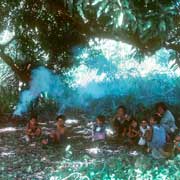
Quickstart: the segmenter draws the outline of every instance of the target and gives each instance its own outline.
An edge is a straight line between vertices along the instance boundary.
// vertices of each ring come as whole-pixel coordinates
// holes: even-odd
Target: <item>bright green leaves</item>
[[[105,11],[105,9],[107,14],[108,10],[108,3],[105,1],[104,0],[101,4],[101,5],[98,10],[97,13],[97,18],[99,18]]]
[[[159,31],[161,32],[165,32],[166,30],[166,22],[164,20],[161,20],[160,24],[159,22]]]

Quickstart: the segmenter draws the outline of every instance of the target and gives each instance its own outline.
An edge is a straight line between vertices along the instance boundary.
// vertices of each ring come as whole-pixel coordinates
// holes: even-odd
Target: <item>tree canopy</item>
[[[74,47],[87,45],[88,41],[96,37],[101,38],[107,38],[125,42],[130,44],[140,52],[149,55],[154,53],[161,48],[164,48],[173,50],[173,54],[172,58],[176,59],[176,65],[180,66],[180,0],[174,0],[165,1],[161,0],[137,0],[135,1],[129,0],[47,0],[1,0],[0,5],[0,32],[2,33],[7,30],[13,33],[13,37],[8,42],[0,44],[0,57],[5,63],[9,65],[21,81],[28,82],[30,78],[30,72],[32,68],[40,65],[44,65],[60,73],[65,68],[71,67],[76,62],[73,62],[73,54],[72,50]]]

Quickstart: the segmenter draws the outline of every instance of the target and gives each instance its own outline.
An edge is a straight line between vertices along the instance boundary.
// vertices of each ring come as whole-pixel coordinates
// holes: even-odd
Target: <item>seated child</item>
[[[27,142],[31,141],[33,138],[38,137],[41,135],[41,128],[38,127],[38,125],[36,117],[31,117],[31,118],[27,125],[26,130],[26,137],[25,138]]]
[[[117,110],[117,112],[113,119],[113,124],[115,131],[115,133],[119,136],[125,136],[128,130],[129,122],[129,117],[126,113],[126,108],[123,106],[119,106]]]
[[[176,154],[180,153],[180,135],[176,135],[175,139],[174,140],[174,146],[175,154]]]
[[[99,115],[98,117],[97,115],[96,122],[96,123],[93,128],[93,139],[94,141],[101,140],[105,140],[106,136],[106,132],[105,121],[105,117],[103,115]]]
[[[66,128],[64,124],[65,122],[66,117],[63,115],[59,115],[56,119],[57,121],[56,126],[56,130],[52,132],[51,133],[48,137],[47,139],[42,140],[42,144],[46,145],[49,144],[54,144],[63,143],[66,138]]]
[[[140,138],[138,144],[138,145],[143,146],[147,145],[146,144],[146,136],[145,138],[146,134],[146,133],[149,129],[150,128],[147,122],[148,121],[144,119],[144,120],[141,121],[140,130]]]
[[[130,124],[127,135],[129,139],[129,143],[132,144],[136,144],[138,140],[139,136],[139,129],[138,124],[135,118],[132,118],[130,122]]]

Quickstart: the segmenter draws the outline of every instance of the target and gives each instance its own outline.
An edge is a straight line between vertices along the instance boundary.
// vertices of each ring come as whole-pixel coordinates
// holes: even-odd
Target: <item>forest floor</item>
[[[155,180],[180,180],[180,154],[169,159],[163,160],[155,160],[140,150],[135,148],[128,148],[112,141],[102,144],[93,143],[89,138],[90,130],[89,132],[89,127],[81,124],[75,124],[69,127],[72,131],[72,133],[67,140],[66,144],[46,147],[48,148],[43,148],[40,140],[30,143],[23,141],[25,122],[17,124],[9,123],[1,123],[0,132],[0,180],[75,180],[89,180],[87,179],[96,180],[137,180]],[[50,131],[49,127],[53,127],[52,122],[40,124],[43,130],[43,133]]]

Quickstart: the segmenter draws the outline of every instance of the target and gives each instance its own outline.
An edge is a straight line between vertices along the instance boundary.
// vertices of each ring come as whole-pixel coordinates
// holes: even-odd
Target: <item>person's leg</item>
[[[26,135],[25,136],[25,140],[26,142],[30,142],[31,140],[30,136]]]

